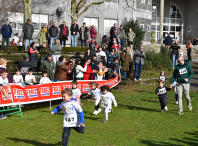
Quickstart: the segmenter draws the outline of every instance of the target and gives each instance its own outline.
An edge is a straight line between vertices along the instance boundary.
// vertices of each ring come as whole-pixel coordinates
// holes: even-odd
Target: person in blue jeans
[[[72,47],[76,47],[77,34],[79,31],[79,27],[77,23],[77,19],[76,21],[75,19],[74,24],[72,24],[70,29],[71,33],[71,39],[72,43],[71,41],[72,46],[71,44]]]
[[[53,23],[49,30],[50,38],[50,50],[52,50],[52,45],[54,42],[55,39],[56,41],[58,34],[58,29],[55,25],[57,24],[54,22]]]
[[[174,44],[170,47],[171,51],[171,55],[173,62],[173,68],[174,70],[177,64],[177,60],[179,56],[179,51],[177,51],[181,48],[180,47],[177,40],[176,40]]]
[[[120,25],[120,27],[118,31],[119,39],[120,39],[121,51],[123,51],[125,39],[126,39],[126,35],[125,30],[124,30],[122,25]]]
[[[29,19],[27,19],[27,23],[24,24],[23,28],[25,43],[25,51],[27,51],[27,44],[29,40],[29,47],[32,41],[32,36],[34,32],[34,28],[32,24],[31,25],[31,20]]]
[[[12,28],[8,23],[8,21],[5,21],[5,26],[4,24],[1,28],[2,40],[2,44],[1,49],[3,52],[4,48],[4,44],[6,41],[6,50],[9,51],[9,40],[12,34]]]
[[[142,64],[143,66],[144,64],[144,60],[146,57],[146,56],[143,50],[143,46],[140,46],[140,48],[134,51],[136,52],[134,53],[135,59],[135,68],[134,77],[134,81],[137,81],[136,75],[137,77],[137,70],[138,72],[138,80],[141,81],[140,77],[141,77]]]

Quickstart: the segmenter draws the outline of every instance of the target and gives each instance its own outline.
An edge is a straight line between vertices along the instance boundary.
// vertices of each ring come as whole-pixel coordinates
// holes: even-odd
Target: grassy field
[[[72,130],[69,140],[69,146],[144,146],[168,146],[172,145],[187,146],[198,146],[198,126],[197,124],[198,116],[197,112],[198,108],[197,104],[198,102],[198,91],[191,91],[190,94],[192,101],[193,111],[188,111],[188,109],[185,98],[183,98],[184,114],[180,116],[176,114],[178,109],[175,103],[174,92],[173,90],[168,93],[167,105],[169,110],[167,112],[161,113],[158,97],[154,93],[157,86],[144,86],[140,87],[128,86],[121,86],[119,90],[112,90],[112,92],[115,96],[118,103],[118,107],[114,108],[114,114],[109,114],[109,123],[104,125],[104,115],[101,113],[96,116],[91,114],[94,110],[94,103],[83,100],[83,108],[85,115],[85,121],[86,129],[85,134],[81,135]],[[24,117],[23,119],[18,115],[13,115],[9,118],[0,121],[0,146],[61,146],[62,130],[62,125],[63,111],[56,115],[51,116],[49,106],[44,107],[37,103],[35,108],[22,108]],[[58,105],[53,103],[53,109]]]

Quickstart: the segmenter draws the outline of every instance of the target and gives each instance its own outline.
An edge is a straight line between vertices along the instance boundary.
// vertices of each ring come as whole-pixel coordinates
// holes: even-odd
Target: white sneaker
[[[172,68],[175,69],[175,67]]]
[[[140,79],[139,77],[138,81],[142,81],[141,77]]]
[[[163,110],[160,112],[164,112],[164,108]]]
[[[101,111],[100,107],[97,111],[97,113],[100,113]]]
[[[97,113],[99,112],[95,110],[93,113],[95,115],[99,114]]]
[[[135,81],[137,81],[136,77],[134,80]]]
[[[166,105],[165,109],[167,112],[168,109]]]
[[[177,106],[178,105],[178,101],[176,101]]]

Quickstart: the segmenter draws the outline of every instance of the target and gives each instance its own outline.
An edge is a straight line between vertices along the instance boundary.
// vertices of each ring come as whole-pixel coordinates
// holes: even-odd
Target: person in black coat
[[[76,20],[75,19],[74,24],[72,24],[70,29],[71,33],[71,35],[72,45],[70,46],[75,47],[76,47],[77,34],[79,31],[79,27]]]
[[[63,41],[63,45],[65,48],[66,44],[66,40],[68,40],[69,33],[69,29],[66,25],[66,24],[65,20],[63,23],[59,25],[60,30],[59,37],[61,46],[62,45],[62,41]]]
[[[52,25],[49,29],[50,39],[50,50],[52,50],[52,45],[55,39],[57,38],[58,34],[58,28],[55,26],[56,24],[54,21]]]
[[[97,59],[96,55],[93,55],[91,64],[92,70],[95,70],[99,71],[99,68],[97,64]],[[97,73],[93,73],[93,80],[97,80]]]
[[[80,34],[81,45],[83,48],[83,41],[84,43],[85,48],[87,45],[88,36],[87,33],[89,30],[86,26],[86,23],[83,23],[83,25],[80,29],[79,35]]]
[[[170,50],[171,45],[172,46],[173,39],[172,41],[171,33],[169,33],[169,34],[165,39],[165,45],[168,49],[169,52]]]
[[[180,48],[180,44],[179,46],[177,39],[174,44],[170,47],[171,51],[171,56],[173,63],[173,68],[175,68],[177,64],[177,60],[179,56],[179,51],[178,51]]]
[[[96,43],[94,38],[93,38],[89,40],[89,48],[91,52],[92,57],[94,55],[96,55],[96,50],[94,49],[98,48],[98,46],[97,41]]]
[[[84,60],[91,59],[92,59],[93,54],[92,56],[90,49],[88,49],[84,56]]]
[[[35,68],[37,67],[37,54],[39,53],[37,49],[36,44],[34,41],[30,46],[29,53],[29,60],[31,63],[34,70],[35,72]]]

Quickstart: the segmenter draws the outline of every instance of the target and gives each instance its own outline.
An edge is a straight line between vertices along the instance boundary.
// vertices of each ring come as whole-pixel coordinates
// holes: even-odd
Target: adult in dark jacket
[[[84,56],[84,60],[91,59],[92,59],[92,55],[90,49],[88,49]]]
[[[9,38],[11,37],[12,33],[12,28],[8,23],[8,21],[5,21],[5,26],[4,24],[1,28],[2,40],[2,44],[1,49],[3,52],[4,48],[4,44],[6,41],[6,50],[9,51]]]
[[[52,45],[55,39],[57,39],[58,33],[58,29],[55,25],[57,24],[54,22],[53,23],[49,30],[50,38],[50,50],[52,50]]]
[[[48,54],[46,59],[42,62],[40,68],[41,72],[47,72],[47,76],[52,82],[54,79],[54,65],[55,67],[54,62],[52,59],[52,54]]]
[[[131,57],[129,49],[129,47],[127,47],[125,51],[124,50],[121,56],[122,64],[121,63],[123,72],[124,80],[127,81],[126,77],[127,75],[127,71],[129,71],[130,61],[131,63]]]
[[[141,75],[142,65],[144,65],[144,60],[146,57],[146,56],[143,50],[143,46],[140,46],[140,48],[134,51],[136,52],[134,53],[135,59],[135,69],[134,76],[134,80],[137,81],[136,77],[137,73],[138,70],[138,80],[142,81],[141,80],[140,77]]]
[[[25,51],[27,51],[27,43],[29,39],[29,46],[31,44],[32,40],[32,36],[34,32],[34,28],[32,24],[31,25],[31,20],[29,19],[27,19],[27,23],[23,25],[23,29],[25,42]]]
[[[76,47],[77,34],[79,31],[79,27],[76,20],[75,19],[74,24],[71,25],[70,29],[71,33],[71,37],[72,45],[70,46],[75,47]]]
[[[193,46],[197,46],[198,44],[198,38],[195,38],[193,42]]]
[[[29,53],[29,59],[32,64],[32,66],[35,72],[35,68],[37,67],[37,54],[39,53],[37,49],[36,44],[34,41],[30,46]]]
[[[80,29],[79,35],[80,34],[81,45],[83,48],[83,41],[84,43],[85,48],[87,45],[88,36],[87,33],[89,30],[86,26],[86,23],[83,23],[83,25]]]
[[[96,50],[94,49],[98,48],[98,46],[97,41],[96,43],[94,38],[93,38],[89,40],[89,48],[91,52],[92,57],[94,55],[96,55]]]
[[[64,21],[61,25],[59,25],[60,30],[59,37],[61,46],[62,45],[62,41],[63,41],[63,45],[65,48],[66,44],[66,40],[68,40],[69,34],[69,27],[66,26],[66,22]]]
[[[171,51],[171,57],[173,61],[173,70],[175,68],[177,64],[177,60],[179,56],[179,51],[177,51],[181,48],[180,47],[177,40],[176,40],[174,44],[170,47]]]
[[[113,30],[114,32],[114,30],[117,26],[117,24],[115,22],[114,24],[111,28],[110,31],[110,35]]]
[[[64,56],[60,56],[59,59],[59,61],[57,63],[55,75],[54,79],[56,82],[59,81],[66,81],[67,79],[67,70],[72,70],[74,68],[75,64],[75,60],[72,60],[73,63],[72,66],[65,66],[68,65],[71,61],[66,62],[66,58],[65,60]]]
[[[28,69],[31,68],[32,68],[32,64],[33,63],[29,62],[29,55],[28,54],[24,54],[23,59],[20,63],[19,61],[18,68],[21,69],[21,74],[23,77],[24,81],[25,81],[25,77],[28,73]],[[25,86],[25,82],[24,83]]]
[[[99,71],[99,68],[97,63],[97,59],[96,55],[93,55],[91,65],[92,69],[95,70]],[[93,80],[97,80],[97,73],[93,73]]]
[[[165,45],[167,48],[169,52],[170,50],[170,46],[171,48],[172,44],[173,41],[171,37],[171,33],[169,33],[169,34],[165,39]]]
[[[50,25],[49,23],[47,27],[48,37],[48,46],[50,46],[50,37],[49,30],[53,23],[53,21],[50,21]]]
[[[6,69],[7,61],[7,59],[3,58],[1,58],[0,61],[0,73],[2,73],[2,70],[5,69]],[[9,83],[13,83],[13,79],[11,75],[8,73],[8,76],[7,76]]]
[[[45,60],[47,56],[50,52],[48,47],[47,47],[45,42],[43,42],[42,46],[39,51],[41,63]]]

